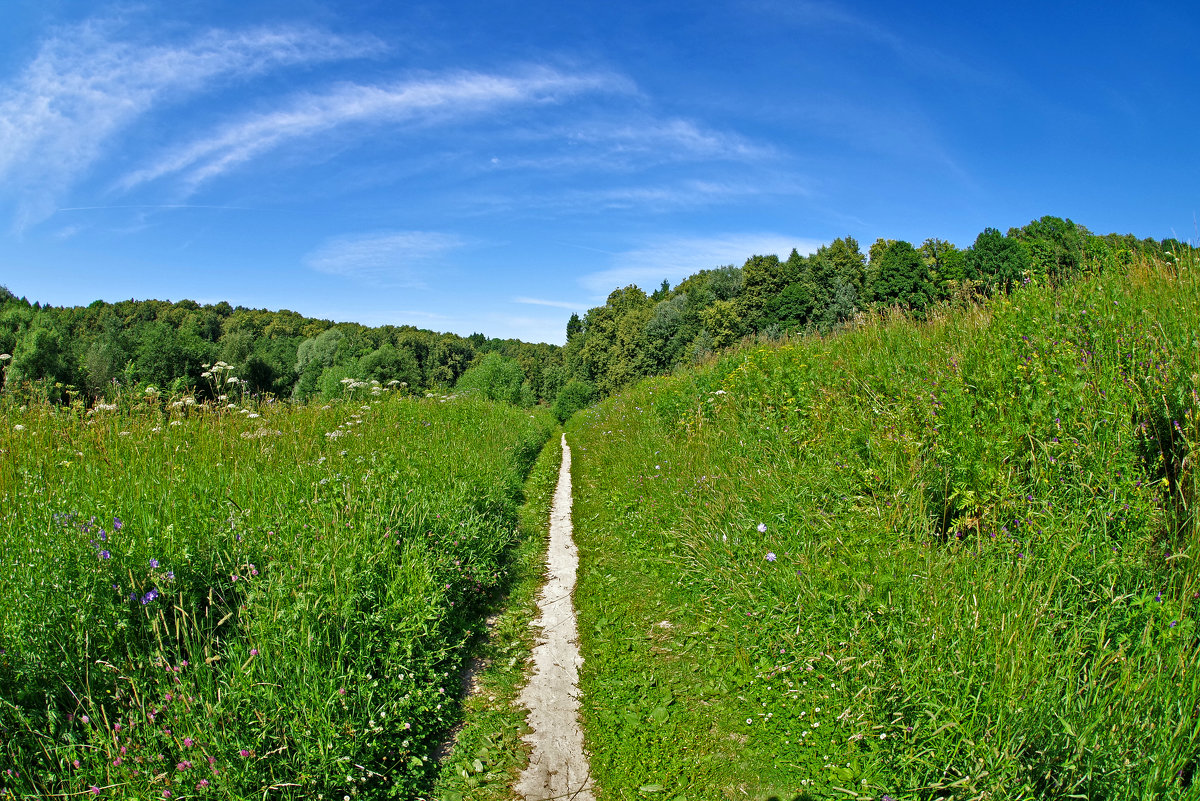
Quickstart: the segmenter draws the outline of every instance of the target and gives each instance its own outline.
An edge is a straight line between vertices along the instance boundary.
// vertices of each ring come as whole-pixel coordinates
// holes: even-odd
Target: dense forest
[[[373,327],[308,318],[292,311],[254,310],[222,303],[204,306],[192,301],[129,300],[111,304],[99,300],[86,307],[62,308],[29,303],[0,287],[0,359],[5,355],[5,390],[11,392],[35,392],[60,401],[79,395],[90,401],[110,398],[124,389],[153,387],[162,395],[198,394],[209,398],[222,389],[260,398],[330,399],[341,396],[358,382],[411,392],[454,387],[470,366],[499,363],[515,367],[518,394],[504,399],[527,404],[556,397],[559,386],[553,383],[561,372],[561,349],[556,346],[488,338],[479,333],[466,337],[403,326]]]
[[[828,333],[865,315],[899,309],[917,318],[925,318],[941,306],[978,302],[1024,283],[1059,283],[1109,264],[1127,264],[1139,256],[1157,255],[1169,259],[1190,246],[1173,239],[1158,241],[1114,234],[1098,236],[1072,221],[1046,216],[1003,234],[995,228],[985,229],[967,249],[933,237],[916,246],[904,241],[879,239],[864,253],[853,237],[840,238],[805,257],[794,250],[785,261],[775,256],[751,256],[742,267],[729,266],[698,272],[672,289],[666,281],[649,296],[635,285],[613,291],[604,306],[591,309],[581,318],[573,315],[568,325],[564,361],[566,373],[585,394],[608,395],[644,376],[671,372],[677,365],[695,362],[750,335],[774,339],[794,333]]]
[[[168,397],[188,394],[210,399],[233,391],[252,398],[331,399],[365,386],[404,392],[470,390],[519,405],[552,404],[561,420],[598,397],[608,395],[644,376],[666,373],[752,335],[773,338],[803,332],[828,333],[867,314],[898,308],[920,319],[944,305],[974,302],[1024,283],[1056,283],[1113,263],[1126,263],[1141,255],[1172,256],[1187,245],[1176,240],[1140,240],[1130,235],[1095,235],[1071,221],[1048,216],[1004,233],[988,227],[965,249],[932,237],[918,247],[904,241],[878,239],[864,254],[855,238],[839,238],[810,256],[751,256],[740,268],[732,265],[701,271],[672,288],[667,281],[650,294],[633,285],[612,291],[606,303],[568,321],[566,347],[429,331],[409,326],[366,326],[305,317],[295,312],[152,300],[91,303],[88,307],[41,307],[0,288],[0,361],[6,393],[34,393],[58,402],[78,398],[89,404],[148,387]]]

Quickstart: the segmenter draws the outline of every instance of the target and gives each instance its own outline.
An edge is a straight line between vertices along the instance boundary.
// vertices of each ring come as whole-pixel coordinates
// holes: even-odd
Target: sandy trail
[[[550,538],[547,559],[549,576],[539,598],[540,617],[533,624],[542,631],[532,652],[533,670],[529,683],[521,693],[520,702],[530,710],[528,721],[534,732],[524,738],[532,747],[530,763],[519,779],[515,789],[528,801],[546,801],[550,799],[572,799],[576,801],[594,801],[589,765],[583,750],[583,737],[578,715],[579,710],[578,671],[582,661],[579,651],[576,618],[572,598],[578,564],[578,552],[572,540],[570,450],[562,436],[562,460],[551,512]]]

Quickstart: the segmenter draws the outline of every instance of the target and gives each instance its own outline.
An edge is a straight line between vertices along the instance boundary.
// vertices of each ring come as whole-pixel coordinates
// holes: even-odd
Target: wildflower
[[[21,424],[16,424],[12,427],[14,431],[21,431],[25,430],[25,426]]]
[[[1162,595],[1161,591],[1157,593],[1155,598],[1155,602],[1160,603],[1162,602]]]
[[[152,558],[148,561],[151,568],[159,568],[159,560]]]
[[[254,648],[253,647],[250,651],[250,656],[253,657],[257,656],[259,653],[258,649]]]
[[[1174,620],[1170,622],[1169,627],[1169,628],[1173,628],[1177,626],[1178,621]]]
[[[185,737],[183,741],[183,745],[189,748],[193,747],[194,743],[193,739],[189,737]]]
[[[761,533],[765,533],[767,530],[767,525],[761,521],[757,526],[757,530]]]
[[[141,600],[142,605],[146,605],[154,601],[159,597],[159,591],[155,588],[153,588],[143,596]]]
[[[80,721],[86,724],[90,722],[89,715],[88,717],[86,714],[81,716]]]
[[[197,789],[201,789],[209,786],[209,781],[206,779],[201,779],[197,785]]]
[[[250,756],[250,752],[246,749],[240,749],[239,752],[239,756],[244,757],[242,758],[248,757]]]
[[[94,795],[98,795],[102,792],[99,787],[95,785],[91,785],[89,792]]]
[[[776,554],[773,552],[768,552],[765,557],[768,562],[774,562],[776,559]]]
[[[107,550],[103,550],[99,552],[99,556],[102,560],[106,560],[111,559],[111,553]]]

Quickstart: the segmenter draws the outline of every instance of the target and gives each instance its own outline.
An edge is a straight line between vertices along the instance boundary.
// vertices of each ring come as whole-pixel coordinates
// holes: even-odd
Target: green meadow
[[[570,416],[580,639],[582,720],[599,799],[962,799],[1186,799],[1200,797],[1200,582],[1195,455],[1200,444],[1200,268],[1191,249],[1180,259],[1150,256],[1095,267],[1054,287],[1032,279],[1006,293],[945,299],[917,314],[866,312],[840,328],[755,337],[661,377],[643,379]],[[331,402],[270,402],[238,393],[229,380],[211,393],[166,395],[133,383],[90,405],[6,392],[0,407],[0,797],[513,799],[512,782],[526,762],[524,712],[514,700],[524,682],[563,412],[485,400],[486,392],[413,396],[348,379]],[[487,660],[465,702],[463,671],[476,655]],[[571,409],[594,397],[578,387]]]
[[[605,799],[1046,799],[1162,799],[1200,796],[1200,683],[1195,454],[1200,441],[1200,277],[1196,264],[1153,263],[1079,279],[1059,289],[1025,287],[976,307],[942,308],[920,323],[898,315],[865,323],[841,334],[743,346],[700,368],[644,383],[573,417],[566,433],[574,445],[583,705],[593,773]]]
[[[0,601],[0,797],[233,798],[419,797],[437,779],[433,751],[459,717],[460,673],[487,611],[507,588],[514,546],[529,538],[521,522],[522,484],[556,424],[548,413],[464,398],[408,398],[380,390],[326,406],[196,404],[145,395],[91,407],[8,404],[0,414],[0,505],[4,534]]]

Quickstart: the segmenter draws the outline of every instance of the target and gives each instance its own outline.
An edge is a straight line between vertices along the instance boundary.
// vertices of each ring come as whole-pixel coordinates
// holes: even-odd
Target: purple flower
[[[118,518],[114,517],[113,525],[114,531],[119,531],[122,529],[123,525],[122,521]]]
[[[149,562],[151,568],[158,568],[159,566],[159,562],[157,559],[151,558]]]
[[[1157,593],[1155,598],[1155,602],[1161,603],[1162,601],[1162,596],[1161,591]]]
[[[767,530],[767,525],[761,521],[757,526],[757,530],[761,533],[765,533]]]
[[[111,553],[107,550],[101,550],[99,553],[99,557],[103,560],[111,559]]]
[[[765,557],[767,561],[772,562],[776,561],[776,554],[773,552],[768,552]]]
[[[250,656],[253,657],[257,656],[259,653],[258,649],[254,648],[253,647],[250,651]]]
[[[153,588],[142,597],[141,602],[144,605],[149,604],[159,597],[159,593],[157,588]]]

